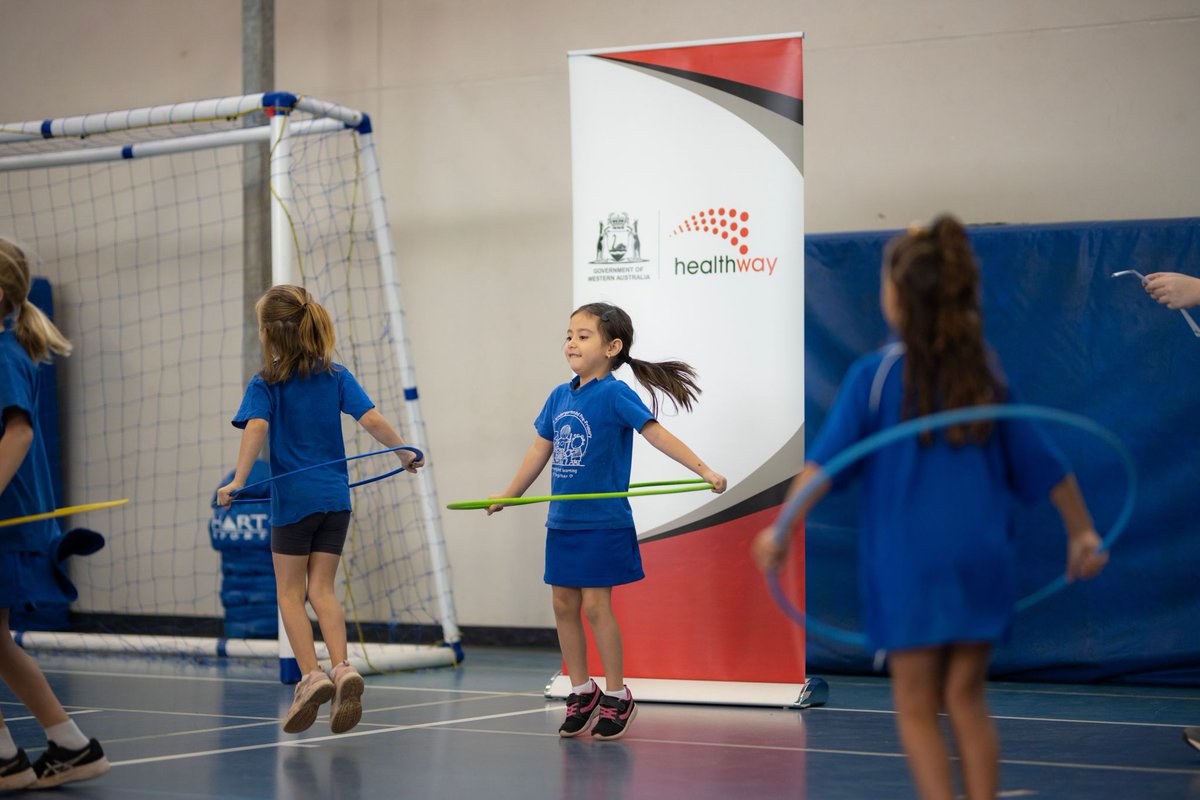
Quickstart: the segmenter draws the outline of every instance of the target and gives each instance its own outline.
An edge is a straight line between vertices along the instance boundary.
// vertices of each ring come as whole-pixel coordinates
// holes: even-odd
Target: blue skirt
[[[0,607],[22,611],[32,611],[48,605],[61,605],[70,601],[58,581],[51,556],[48,552],[0,551]]]
[[[593,529],[585,530],[547,529],[544,582],[551,585],[569,587],[608,587],[635,582],[645,577],[635,528],[630,527],[621,529]]]

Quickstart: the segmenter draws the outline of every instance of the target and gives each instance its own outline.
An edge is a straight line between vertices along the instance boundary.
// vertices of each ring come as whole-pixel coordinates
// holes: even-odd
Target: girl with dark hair
[[[919,796],[928,800],[954,798],[950,760],[937,715],[944,707],[957,744],[966,796],[971,800],[997,796],[999,745],[984,694],[991,647],[1007,637],[1015,606],[1015,554],[1010,529],[1012,495],[1028,503],[1050,497],[1067,529],[1067,578],[1093,578],[1108,560],[1074,477],[1059,452],[1036,425],[1020,419],[962,424],[885,447],[834,479],[835,488],[859,474],[863,481],[860,510],[863,606],[868,643],[887,654],[899,730]],[[900,341],[859,359],[853,365],[790,493],[792,497],[817,476],[820,466],[864,437],[905,420],[939,411],[1014,401],[997,362],[984,341],[977,264],[962,223],[950,216],[940,216],[927,228],[913,229],[894,240],[886,250],[881,278],[881,308]],[[757,537],[752,552],[763,569],[779,567],[786,555],[789,542],[777,543],[771,527]],[[796,517],[798,521],[828,489],[818,490]]]
[[[341,414],[349,414],[384,447],[395,448],[406,444],[346,367],[334,362],[335,331],[329,314],[302,286],[278,285],[268,290],[256,304],[263,359],[261,371],[251,379],[232,424],[244,431],[232,481],[218,490],[217,504],[229,508],[233,494],[243,487],[265,440],[269,439],[271,474],[280,475],[318,464],[326,464],[273,483],[271,494],[271,546],[279,609],[285,631],[303,675],[281,727],[288,733],[300,733],[312,725],[323,702],[332,701],[328,720],[334,734],[351,730],[361,720],[364,680],[348,661],[344,613],[335,591],[335,579],[351,518],[349,483],[342,435]],[[309,619],[305,610],[306,597],[314,609],[332,664],[328,675],[319,668]],[[411,451],[401,450],[395,454],[410,473],[423,465]]]
[[[625,491],[630,481],[633,432],[638,430],[649,443],[723,492],[727,481],[656,420],[659,393],[668,397],[678,406],[690,410],[699,392],[693,368],[680,361],[650,362],[633,358],[634,329],[630,318],[621,308],[605,303],[591,303],[578,308],[570,318],[563,354],[576,377],[552,391],[535,422],[537,435],[507,489],[493,498],[521,497],[551,459],[553,495]],[[576,502],[551,502],[548,514],[544,581],[552,586],[552,599],[561,652],[573,686],[559,736],[572,737],[587,733],[595,716],[600,718],[591,732],[594,739],[615,739],[623,736],[636,713],[635,701],[624,683],[622,640],[611,602],[612,587],[641,580],[644,576],[630,505],[624,497]],[[585,632],[580,613],[588,618],[605,672],[604,691],[588,676]],[[610,374],[625,363],[652,397],[653,413],[628,385]],[[498,503],[487,508],[489,515],[504,508]]]

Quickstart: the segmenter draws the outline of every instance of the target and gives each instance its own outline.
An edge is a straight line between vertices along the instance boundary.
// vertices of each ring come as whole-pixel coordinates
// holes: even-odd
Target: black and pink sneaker
[[[599,719],[592,731],[592,738],[599,740],[606,740],[617,739],[624,735],[638,712],[631,691],[626,687],[628,699],[623,700],[610,695],[605,695],[601,698],[599,706]]]
[[[559,736],[564,737],[574,737],[586,732],[599,709],[602,693],[598,687],[593,683],[594,688],[593,692],[580,694],[572,693],[567,699],[567,715],[559,730]]]

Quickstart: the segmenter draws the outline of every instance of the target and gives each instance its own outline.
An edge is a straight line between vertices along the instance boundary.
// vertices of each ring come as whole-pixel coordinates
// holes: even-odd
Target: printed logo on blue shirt
[[[554,417],[553,426],[555,433],[553,441],[553,477],[573,477],[584,464],[583,460],[592,435],[590,426],[585,417],[577,411],[569,410],[561,413]]]

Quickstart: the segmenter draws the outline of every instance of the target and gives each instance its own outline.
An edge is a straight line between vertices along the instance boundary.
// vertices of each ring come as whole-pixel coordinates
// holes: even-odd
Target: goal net
[[[269,196],[270,283],[301,283],[330,311],[338,334],[337,355],[411,444],[426,446],[369,117],[352,109],[284,93],[269,93],[30,122],[0,124],[0,236],[12,237],[31,258],[31,268],[54,285],[56,320],[76,350],[58,363],[64,506],[129,497],[127,505],[62,521],[64,528],[83,526],[103,533],[108,545],[88,558],[71,558],[71,574],[80,594],[72,615],[73,625],[102,635],[24,633],[24,646],[206,651],[216,621],[229,622],[242,595],[222,597],[222,584],[232,579],[210,533],[213,493],[234,465],[240,433],[230,425],[258,351],[251,306],[263,287],[247,276],[268,274],[267,265],[249,263],[245,219],[258,192]],[[432,474],[427,468],[353,489],[354,516],[343,559],[340,588],[354,651],[367,668],[386,669],[457,661],[461,654]],[[396,468],[391,454],[348,462],[352,482]],[[344,433],[350,455],[380,448],[347,417]],[[226,642],[217,632],[218,652],[273,653],[273,642]],[[247,161],[256,157],[269,162],[269,181],[247,178]],[[227,535],[255,538],[226,520]]]

